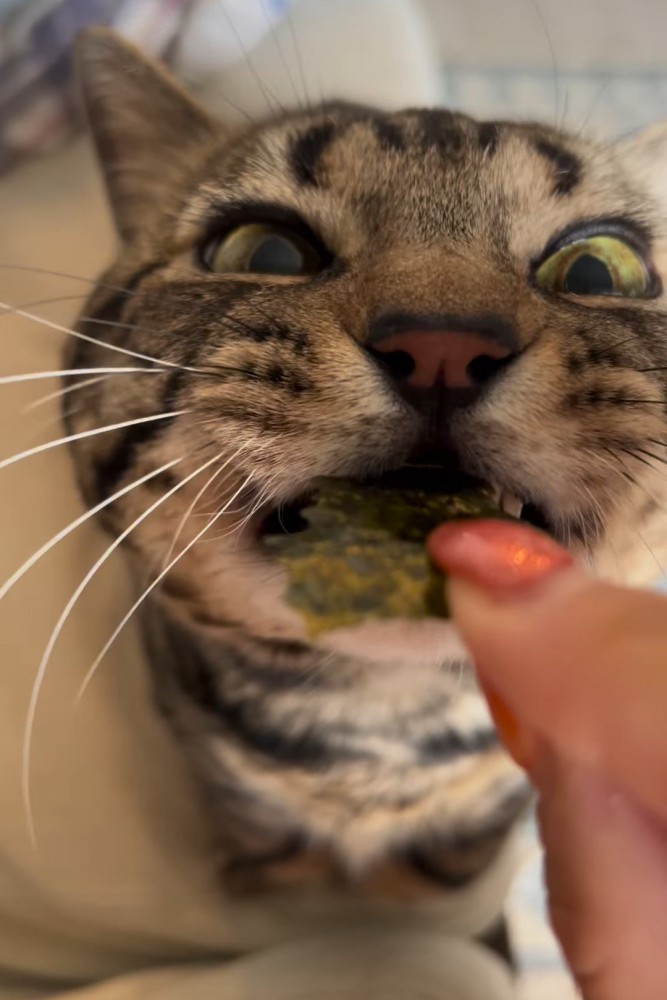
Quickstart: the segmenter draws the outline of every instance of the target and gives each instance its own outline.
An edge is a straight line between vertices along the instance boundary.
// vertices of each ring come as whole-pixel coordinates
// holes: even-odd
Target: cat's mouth
[[[384,473],[381,477],[371,480],[359,479],[358,484],[360,489],[370,482],[375,486],[380,485],[388,491],[415,491],[443,495],[465,494],[477,490],[487,490],[499,511],[512,518],[523,521],[550,534],[555,535],[554,527],[544,510],[533,502],[525,501],[501,486],[486,483],[458,468],[454,470],[446,469],[439,465],[412,464]],[[308,520],[304,513],[317,491],[313,490],[293,500],[269,511],[260,522],[259,529],[260,540],[266,536],[295,534],[304,531],[308,526]]]
[[[356,642],[359,627],[367,630],[369,621],[382,631],[387,621],[410,623],[410,637],[419,622],[447,621],[450,617],[441,576],[428,557],[427,538],[442,524],[463,518],[521,517],[526,507],[507,491],[497,490],[465,473],[452,474],[453,467],[410,465],[369,478],[328,477],[315,482],[313,491],[291,504],[269,512],[262,521],[258,542],[266,557],[283,568],[276,580],[285,583],[284,600],[300,614],[308,637],[317,639],[323,635],[354,635]]]

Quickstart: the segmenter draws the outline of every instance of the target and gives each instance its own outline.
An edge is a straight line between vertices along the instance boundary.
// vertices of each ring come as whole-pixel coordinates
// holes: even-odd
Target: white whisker
[[[665,503],[664,498],[659,498],[647,484],[646,482],[637,480],[632,477],[631,484],[638,489],[659,508],[663,507]],[[656,474],[661,475],[661,470],[657,469],[650,463],[646,463]],[[627,467],[620,457],[619,462],[626,473],[626,477],[631,475],[627,472]],[[621,474],[617,468],[615,472],[619,475]]]
[[[135,529],[152,513],[175,493],[212,464],[222,457],[218,454],[191,473],[155,501],[114,539],[84,576],[65,606],[50,636],[40,661],[30,695],[22,751],[22,793],[29,835],[33,848],[37,846],[36,834],[32,809],[30,787],[31,744],[38,699],[50,657],[64,626],[81,595],[95,575],[130,533]]]
[[[217,542],[234,534],[240,535],[244,527],[267,500],[270,495],[271,485],[280,479],[279,475],[275,475],[267,481],[255,498],[251,499],[250,503],[235,510],[227,510],[228,513],[241,513],[243,516],[240,522],[231,529],[220,534],[206,539],[205,542],[217,541]]]
[[[667,581],[667,571],[658,559],[655,553],[642,534],[639,530],[635,528],[636,533],[650,555],[660,574],[662,580]]]
[[[9,315],[15,312],[16,308],[30,309],[36,307],[72,301],[81,301],[86,295],[71,295],[43,297],[38,299],[33,299],[23,303],[18,307],[13,306],[0,309],[0,319],[5,315]]]
[[[279,35],[274,22],[267,8],[264,0],[260,0],[260,4],[267,27],[269,35],[273,42],[292,90],[296,106],[300,108],[301,102],[294,78],[292,75],[285,52],[281,44]]]
[[[22,452],[0,461],[0,471],[21,460],[65,444],[91,437],[96,435],[156,421],[168,419],[185,414],[188,410],[180,410],[161,413],[109,425],[73,434],[33,447]]]
[[[23,414],[33,411],[39,407],[53,400],[98,383],[105,380],[106,376],[99,376],[80,381],[73,384],[40,397],[22,409]],[[147,371],[159,371],[159,369],[144,369]]]
[[[105,644],[86,674],[83,680],[76,697],[76,703],[80,701],[104,657],[122,630],[143,602],[180,560],[227,511],[228,507],[247,486],[253,477],[251,473],[226,504],[222,508],[209,518],[206,525],[198,533],[161,571],[130,608]]]
[[[162,567],[168,564],[172,556],[177,543],[181,535],[186,523],[192,514],[198,502],[206,491],[218,477],[240,453],[247,446],[243,445],[215,471],[199,491],[181,519],[162,563]]]
[[[214,543],[218,543],[222,540],[236,534],[238,535],[253,515],[259,509],[266,498],[266,494],[261,494],[249,510],[243,507],[226,511],[229,514],[235,514],[239,513],[243,515],[241,520],[231,528],[218,534],[202,540],[199,544]],[[235,542],[239,541],[236,538]]]
[[[260,492],[249,510],[242,520],[232,530],[229,534],[236,534],[235,545],[238,545],[238,541],[244,528],[266,501],[270,494],[270,490],[272,483],[276,481],[279,477],[275,475],[264,487]]]
[[[275,111],[272,100],[277,104],[279,109],[284,113],[286,110],[278,99],[268,90],[257,69],[251,56],[243,43],[242,39],[234,22],[227,10],[224,0],[218,0],[219,5],[222,12],[236,41],[241,56],[260,91],[265,99],[269,113],[274,115]]]
[[[119,490],[82,514],[46,542],[23,563],[5,582],[0,588],[0,601],[37,562],[78,527],[96,515],[102,510],[123,496],[176,465],[182,459],[178,459],[169,462]]]
[[[291,39],[299,76],[304,95],[305,107],[307,109],[311,108],[312,104],[309,96],[300,45],[292,17],[290,5],[287,5],[285,16]],[[320,97],[324,100],[320,86]]]
[[[102,288],[132,296],[137,293],[133,290],[122,286],[106,283],[99,280],[67,272],[39,267],[12,263],[0,262],[0,269],[24,271],[77,281],[98,288]]]
[[[640,465],[650,468],[656,475],[664,479],[667,479],[667,474],[664,470],[657,467],[651,459],[652,458],[638,455],[628,449],[623,449],[624,453],[630,458]],[[658,456],[651,456],[655,459]]]
[[[62,431],[63,421],[67,421],[77,414],[82,413],[82,407],[73,405],[59,411],[40,421],[37,421],[34,426],[30,428],[31,432],[25,441],[25,447],[30,447],[32,443],[36,443],[44,440],[44,434],[54,432],[60,433]]]
[[[74,384],[47,394],[39,398],[23,408],[22,413],[27,413],[50,401],[106,380],[110,375],[104,375],[77,382]],[[109,374],[125,373],[134,371],[143,374],[163,374],[166,370],[158,367],[148,368],[143,367],[138,369],[128,368],[115,368],[111,369]],[[76,372],[80,373],[81,369]]]
[[[105,374],[138,373],[159,371],[164,373],[164,369],[148,369],[144,367],[97,367],[91,368],[66,369],[26,373],[0,377],[0,385],[18,383],[67,376]]]
[[[198,374],[209,374],[204,371],[196,368],[161,359],[112,344],[57,323],[36,314],[0,301],[0,309],[4,309],[45,326],[50,329],[72,336],[76,338],[119,353],[168,368],[183,371],[187,371]]]

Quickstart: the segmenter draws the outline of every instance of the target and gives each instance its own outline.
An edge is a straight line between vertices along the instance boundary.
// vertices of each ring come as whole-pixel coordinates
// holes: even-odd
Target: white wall
[[[551,66],[551,56],[547,32],[560,70],[596,70],[612,68],[616,71],[646,69],[665,71],[667,64],[665,52],[667,44],[667,2],[662,0],[524,0],[418,0],[436,28],[435,35],[441,57],[447,64],[464,66],[493,65],[513,68],[518,62],[534,68]]]

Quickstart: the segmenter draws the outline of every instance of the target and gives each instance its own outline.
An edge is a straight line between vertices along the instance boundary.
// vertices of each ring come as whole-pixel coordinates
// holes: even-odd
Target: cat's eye
[[[216,273],[292,276],[312,275],[322,270],[326,262],[320,249],[306,237],[278,224],[257,222],[240,225],[224,235],[209,241],[202,250],[202,261],[207,268]]]
[[[636,298],[648,297],[651,293],[651,277],[644,261],[639,253],[623,239],[609,235],[594,235],[563,246],[545,260],[537,269],[535,279],[537,286],[544,291],[584,296],[618,296]]]

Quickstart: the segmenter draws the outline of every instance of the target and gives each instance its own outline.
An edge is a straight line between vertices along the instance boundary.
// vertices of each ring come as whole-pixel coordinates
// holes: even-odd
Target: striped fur
[[[143,606],[144,629],[158,701],[178,733],[208,796],[227,877],[243,887],[318,881],[331,887],[352,882],[369,893],[417,899],[474,882],[492,865],[529,796],[524,779],[501,750],[463,650],[449,624],[393,622],[339,631],[310,644],[299,616],[284,604],[282,574],[257,542],[257,524],[268,510],[305,493],[318,475],[359,475],[403,464],[419,433],[419,420],[365,348],[379,321],[391,315],[494,317],[516,336],[521,357],[477,405],[459,413],[451,428],[468,469],[543,507],[556,534],[605,566],[643,573],[646,552],[629,523],[651,540],[664,524],[665,478],[647,453],[663,455],[667,353],[664,300],[586,302],[543,296],[530,284],[531,267],[559,232],[581,219],[623,219],[645,240],[659,269],[666,244],[660,197],[625,171],[625,153],[534,125],[477,122],[442,110],[392,113],[339,104],[296,111],[229,137],[163,75],[107,33],[97,32],[82,43],[81,64],[87,105],[122,240],[121,253],[86,307],[81,329],[90,336],[173,365],[147,380],[140,374],[105,380],[78,392],[84,404],[69,420],[72,432],[160,411],[188,411],[177,418],[83,440],[73,450],[81,489],[91,505],[124,483],[182,453],[186,458],[170,475],[124,497],[105,512],[106,527],[116,534],[162,492],[220,452],[230,459],[224,475],[207,490],[181,531],[178,550],[193,542],[209,514],[237,492],[237,500],[204,541],[191,547]],[[220,276],[201,269],[199,247],[226,219],[297,213],[330,250],[332,266],[309,280]],[[205,481],[196,478],[128,537],[128,553],[140,589],[158,574],[180,521]],[[67,356],[67,367],[109,363],[109,350],[81,341]]]

